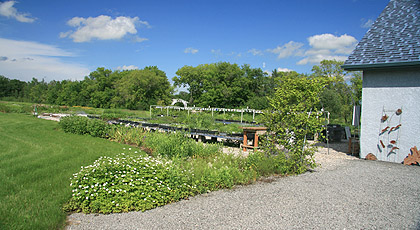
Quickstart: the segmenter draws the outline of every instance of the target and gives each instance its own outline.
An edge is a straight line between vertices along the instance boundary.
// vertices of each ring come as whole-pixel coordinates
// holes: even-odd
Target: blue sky
[[[11,79],[30,81],[33,77],[47,81],[68,79],[80,80],[99,67],[115,70],[120,69],[133,69],[153,65],[166,72],[168,79],[172,79],[178,69],[186,65],[194,66],[223,61],[240,64],[248,64],[255,68],[261,68],[268,72],[277,69],[281,71],[293,70],[302,73],[310,73],[312,66],[318,64],[321,59],[332,59],[345,60],[357,43],[363,36],[390,0],[258,0],[214,0],[210,1],[198,0],[181,1],[145,0],[123,0],[119,1],[103,0],[49,0],[21,0],[19,1],[0,1],[0,74]]]

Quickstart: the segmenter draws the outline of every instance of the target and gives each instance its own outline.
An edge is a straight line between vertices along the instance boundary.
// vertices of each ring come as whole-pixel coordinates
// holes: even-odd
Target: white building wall
[[[420,149],[420,68],[404,68],[406,69],[372,70],[364,71],[363,76],[362,103],[361,128],[361,139],[360,144],[361,150],[360,157],[365,158],[368,153],[372,153],[380,160],[401,163],[410,152],[410,148],[416,146]],[[383,122],[381,120],[385,113],[389,118]],[[400,116],[394,113],[399,109],[403,110]],[[389,132],[392,127],[397,127],[400,125],[398,129]],[[396,141],[396,144],[391,144],[392,139]],[[386,131],[382,132],[386,127],[390,127]],[[393,147],[398,147],[392,151]]]

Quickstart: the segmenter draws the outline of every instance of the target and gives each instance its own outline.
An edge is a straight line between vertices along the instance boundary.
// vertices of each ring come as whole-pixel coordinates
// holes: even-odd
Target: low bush
[[[69,202],[65,204],[64,210],[70,212],[74,211],[88,213],[113,213],[133,211],[143,211],[183,199],[193,195],[204,193],[224,188],[231,188],[235,185],[242,184],[248,184],[256,179],[256,173],[252,167],[246,168],[246,158],[221,153],[214,157],[202,158],[188,158],[169,160],[165,157],[154,157],[148,156],[144,153],[128,149],[129,153],[121,153],[113,157],[101,157],[91,165],[84,167],[70,178],[71,182],[72,196]]]
[[[121,143],[139,146],[139,147],[143,145],[143,140],[145,137],[145,132],[143,129],[139,128],[132,127],[128,127],[121,125],[117,125],[111,127],[108,134],[110,139],[115,141]]]
[[[274,174],[284,175],[293,173],[292,168],[292,162],[289,160],[287,160],[284,154],[272,155],[267,155],[266,153],[259,151],[254,151],[256,152],[251,152],[248,156],[246,160],[246,165],[257,173],[256,177],[267,176]]]
[[[209,144],[205,145],[190,138],[186,137],[184,133],[167,133],[169,134],[154,132],[146,133],[144,140],[144,147],[152,149],[154,155],[158,155],[173,158],[200,157],[208,157],[217,154],[220,150],[221,146],[218,144]]]
[[[11,102],[0,102],[0,112],[7,113],[24,113],[29,114],[33,112],[34,108],[30,104],[26,103],[21,103],[15,102],[17,103]]]
[[[95,119],[90,119],[86,117],[80,116],[69,116],[61,118],[61,119],[59,123],[60,127],[66,132],[75,134],[84,135],[90,135],[94,137],[106,137],[109,129],[109,127],[107,123],[101,120]]]
[[[192,114],[188,116],[185,116],[184,114],[182,122],[188,125],[188,128],[208,129],[214,128],[213,127],[214,122],[215,124],[215,119],[209,114],[204,113],[202,114]]]
[[[192,184],[198,194],[225,188],[231,188],[236,185],[243,184],[249,184],[257,179],[254,169],[250,168],[246,168],[246,158],[232,155],[233,154],[227,154],[221,153],[216,156],[209,158],[195,158],[182,162],[187,171],[192,172],[191,177]]]
[[[194,189],[189,181],[189,173],[179,167],[171,161],[166,160],[162,158],[156,158],[135,152],[126,154],[122,153],[112,157],[102,157],[97,160],[91,165],[84,167],[71,178],[72,199],[64,206],[64,211],[81,211],[85,213],[90,213],[94,212],[103,213],[137,211],[143,211],[174,202],[192,195]]]

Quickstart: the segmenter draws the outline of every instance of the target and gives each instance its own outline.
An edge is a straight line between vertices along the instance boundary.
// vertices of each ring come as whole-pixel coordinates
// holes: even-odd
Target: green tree
[[[276,90],[274,96],[269,99],[270,103],[270,110],[264,114],[265,123],[269,130],[262,145],[262,149],[269,155],[276,154],[283,154],[289,163],[292,173],[301,173],[307,170],[307,167],[315,167],[313,158],[314,146],[306,141],[306,135],[320,132],[324,123],[323,117],[317,107],[320,99],[319,95],[325,86],[329,83],[330,79],[326,78],[309,78],[305,76],[286,75],[282,77],[282,82]]]
[[[22,99],[23,99],[24,95],[24,90],[26,86],[27,83],[19,80],[13,79],[9,79],[1,75],[0,76],[0,98],[7,97],[12,98],[17,100]]]
[[[62,85],[60,81],[57,81],[53,80],[48,83],[48,88],[46,94],[46,103],[51,104],[57,104],[57,99],[59,95],[61,90],[62,90]]]
[[[176,73],[179,77],[175,77],[172,79],[174,83],[174,86],[178,86],[187,87],[190,95],[188,100],[190,104],[191,105],[195,103],[200,97],[204,90],[203,88],[204,74],[207,67],[208,69],[208,65],[201,65],[197,67],[187,66],[185,66],[179,69]]]
[[[362,97],[362,72],[358,71],[356,72],[352,72],[353,76],[350,80],[351,84],[351,86],[350,87],[353,95],[353,99],[354,99],[356,105],[360,105]]]
[[[218,63],[200,65],[196,67],[186,66],[180,68],[177,72],[178,77],[173,77],[174,86],[178,86],[187,87],[189,92],[189,99],[190,105],[196,105],[205,107],[209,106],[216,107],[239,107],[248,104],[256,104],[260,97],[265,97],[269,88],[272,87],[269,77],[260,68],[252,68],[248,65],[239,66],[236,64],[231,64],[227,62],[220,62]]]
[[[125,71],[121,79],[117,81],[115,86],[116,88],[117,95],[113,98],[112,103],[130,109],[148,109],[151,104],[165,104],[169,103],[171,97],[172,89],[165,73],[154,66],[152,67],[147,67],[142,70],[135,70]]]
[[[42,81],[39,81],[35,78],[33,78],[32,81],[27,84],[25,90],[25,96],[29,101],[39,103],[44,103],[47,101],[46,98],[46,94],[48,87],[47,83],[46,83],[43,78]]]
[[[83,97],[82,102],[84,105],[88,105],[93,107],[104,108],[108,108],[112,107],[111,102],[112,98],[114,98],[116,93],[114,86],[116,82],[120,79],[119,71],[113,72],[111,70],[100,67],[95,71],[91,72],[88,77],[86,77],[82,83],[82,87],[81,92]]]
[[[320,65],[315,65],[312,69],[313,73],[313,77],[318,78],[325,78],[331,80],[320,95],[321,100],[320,102],[326,111],[330,112],[331,114],[330,118],[335,122],[343,122],[346,124],[350,122],[352,110],[354,102],[353,96],[350,87],[345,80],[345,77],[347,77],[350,75],[340,67],[345,63],[343,61],[329,60],[324,60],[320,62]]]
[[[62,89],[58,95],[57,99],[56,104],[61,105],[73,106],[76,105],[82,105],[80,102],[82,101],[82,97],[80,93],[81,91],[82,85],[79,81],[63,80],[62,82],[61,80]]]

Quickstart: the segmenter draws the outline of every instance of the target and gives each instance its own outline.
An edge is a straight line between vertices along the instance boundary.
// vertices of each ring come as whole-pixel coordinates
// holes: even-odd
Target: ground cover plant
[[[164,158],[158,158],[149,156],[143,153],[133,152],[130,147],[127,154],[123,153],[119,154],[114,157],[101,157],[91,165],[83,167],[79,172],[74,174],[70,185],[72,189],[72,197],[69,203],[65,204],[65,209],[69,211],[81,211],[86,213],[95,212],[103,213],[137,211],[143,211],[188,197],[193,194],[186,172],[176,164]]]
[[[66,215],[62,208],[64,203],[68,201],[72,194],[69,185],[69,178],[80,169],[80,166],[89,164],[102,156],[112,157],[129,146],[94,137],[71,134],[60,131],[56,122],[39,119],[29,115],[12,113],[0,113],[0,224],[0,229],[55,229],[64,227]]]

